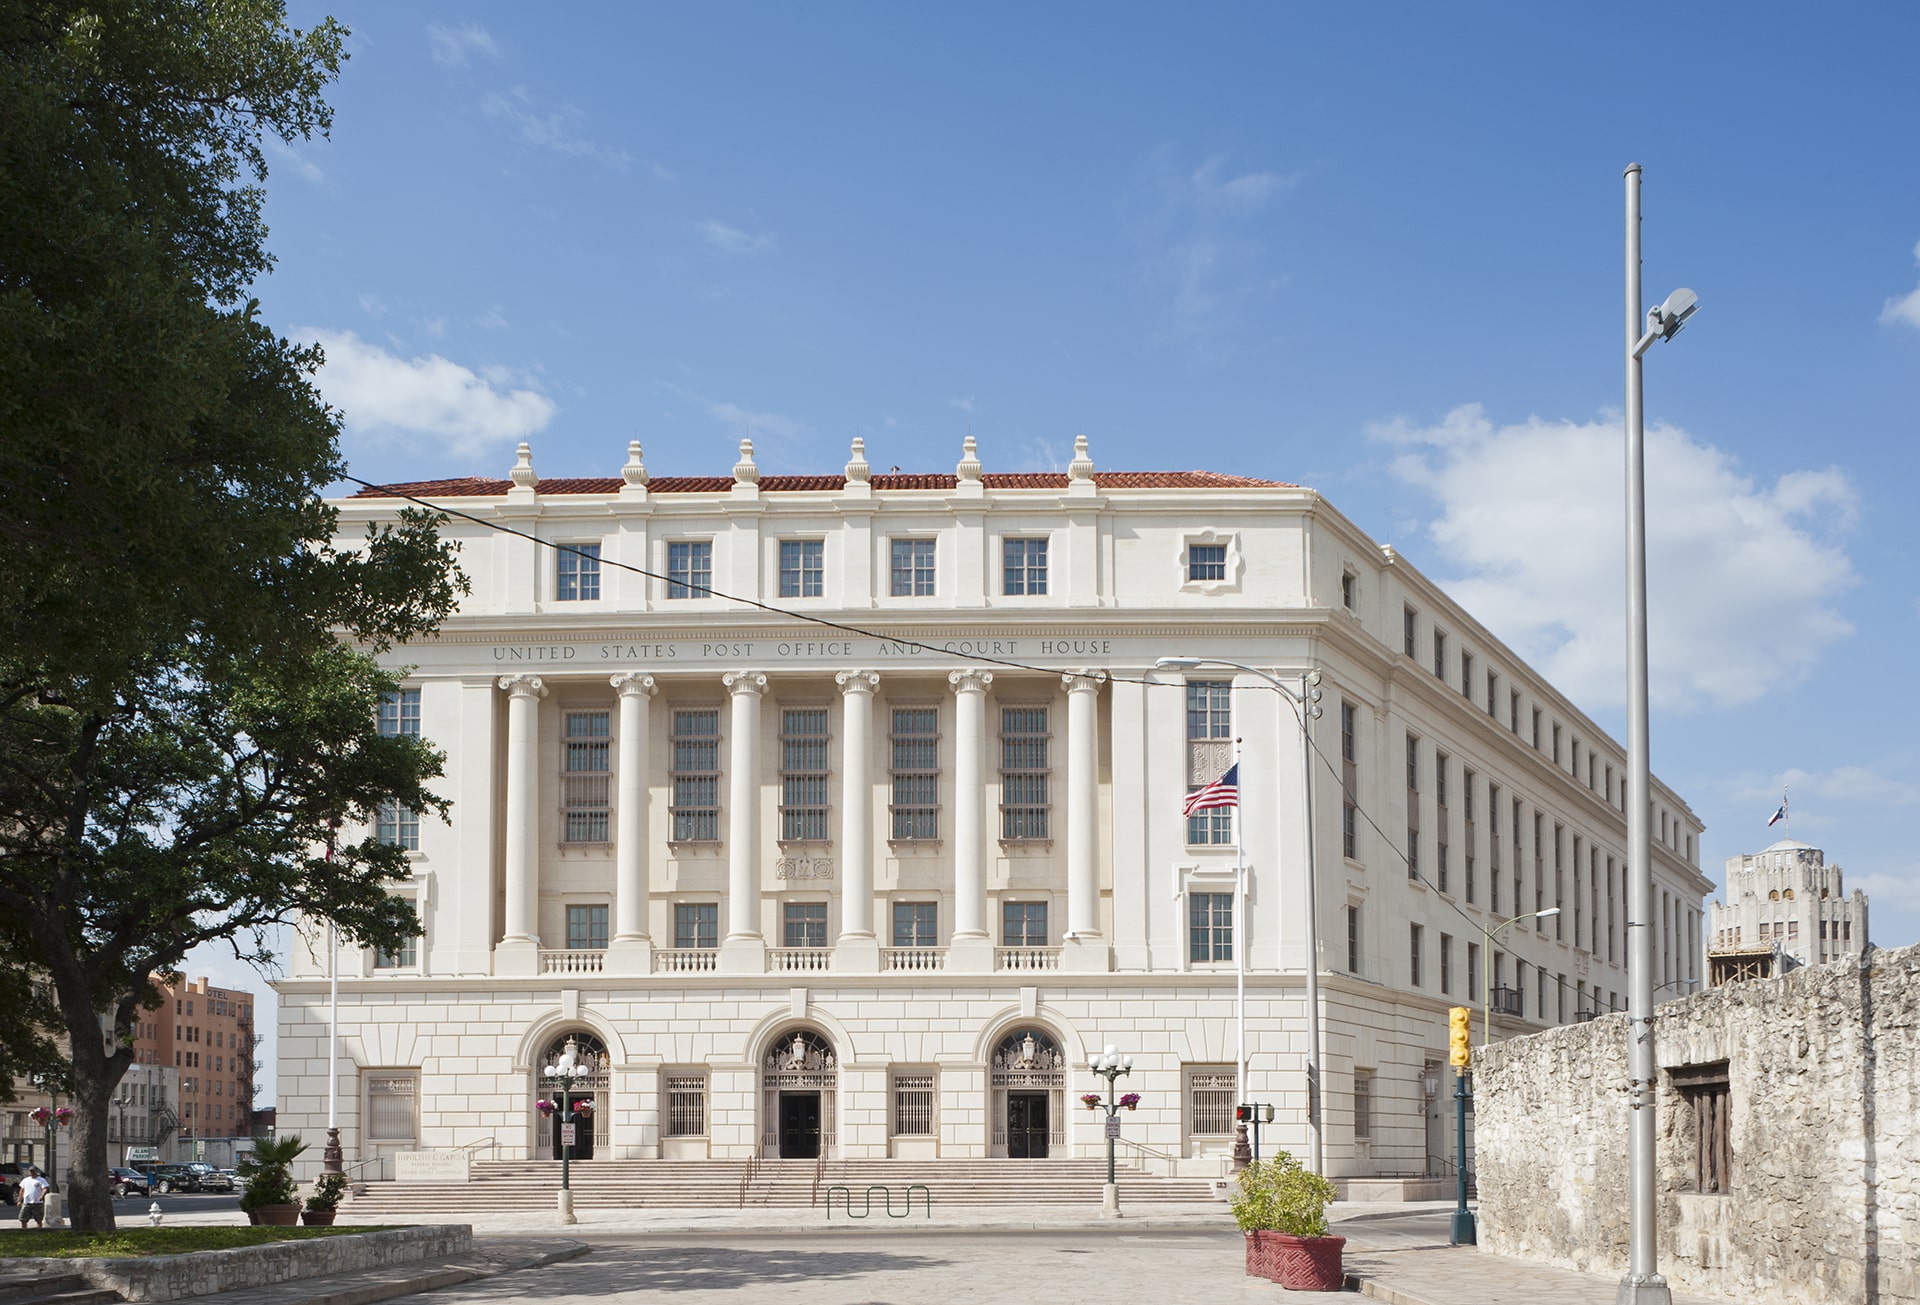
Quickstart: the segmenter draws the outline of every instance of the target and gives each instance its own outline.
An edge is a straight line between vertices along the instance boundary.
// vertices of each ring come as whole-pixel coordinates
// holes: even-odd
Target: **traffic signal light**
[[[1251,1122],[1253,1117],[1253,1106],[1245,1104],[1235,1106],[1235,1120],[1242,1123]]]
[[[1470,1065],[1471,1053],[1470,1007],[1456,1006],[1450,1009],[1449,1018],[1450,1027],[1449,1036],[1450,1049],[1449,1062],[1453,1067],[1463,1069]]]

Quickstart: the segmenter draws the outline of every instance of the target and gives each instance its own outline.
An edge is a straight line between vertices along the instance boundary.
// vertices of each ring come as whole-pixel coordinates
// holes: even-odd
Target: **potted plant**
[[[1268,1160],[1254,1162],[1242,1171],[1231,1207],[1237,1224],[1246,1235],[1247,1275],[1269,1278],[1289,1290],[1340,1291],[1344,1285],[1342,1250],[1346,1238],[1329,1235],[1326,1212],[1337,1194],[1331,1181],[1308,1171],[1289,1153],[1281,1151]]]
[[[282,1226],[296,1225],[299,1220],[300,1204],[290,1165],[307,1148],[296,1133],[277,1138],[256,1140],[252,1154],[239,1165],[237,1172],[244,1185],[239,1204],[252,1223]]]
[[[344,1173],[330,1172],[321,1174],[315,1181],[311,1193],[306,1200],[301,1217],[303,1223],[309,1226],[332,1225],[335,1221],[338,1205],[348,1186],[348,1181]]]

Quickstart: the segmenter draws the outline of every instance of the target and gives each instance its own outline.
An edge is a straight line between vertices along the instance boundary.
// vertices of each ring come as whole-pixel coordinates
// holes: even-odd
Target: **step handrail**
[[[739,1208],[745,1208],[750,1185],[758,1167],[759,1158],[756,1154],[747,1158],[742,1173],[740,1183],[738,1204]]]
[[[472,1153],[481,1146],[488,1146],[495,1154],[489,1159],[497,1159],[497,1152],[500,1145],[495,1137],[491,1136],[486,1138],[451,1148],[467,1152],[470,1161],[476,1158]]]
[[[1175,1172],[1179,1158],[1170,1152],[1148,1146],[1132,1139],[1123,1137],[1114,1139],[1119,1147],[1129,1148],[1143,1156],[1150,1156],[1165,1162],[1168,1177],[1177,1176]],[[1147,1167],[1142,1163],[1141,1168]]]

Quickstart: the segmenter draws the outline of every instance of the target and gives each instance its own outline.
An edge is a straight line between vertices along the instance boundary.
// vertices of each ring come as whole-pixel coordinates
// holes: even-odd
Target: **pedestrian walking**
[[[19,1187],[20,1223],[23,1231],[31,1219],[38,1227],[44,1229],[44,1202],[50,1185],[36,1168],[29,1168],[27,1175],[21,1182]]]

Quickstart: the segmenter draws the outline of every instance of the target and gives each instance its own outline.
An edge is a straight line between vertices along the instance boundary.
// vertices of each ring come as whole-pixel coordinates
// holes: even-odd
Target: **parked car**
[[[16,1162],[0,1162],[0,1199],[8,1205],[17,1205],[17,1192],[20,1182],[25,1175],[26,1165]]]
[[[200,1190],[199,1176],[192,1165],[181,1163],[165,1163],[153,1166],[148,1175],[152,1192],[160,1194],[196,1192]]]
[[[109,1171],[109,1185],[115,1197],[148,1196],[150,1184],[147,1176],[134,1169],[122,1167],[111,1167]]]
[[[224,1171],[209,1164],[194,1162],[186,1166],[195,1172],[197,1186],[196,1190],[205,1191],[232,1192],[237,1189],[234,1178]]]

